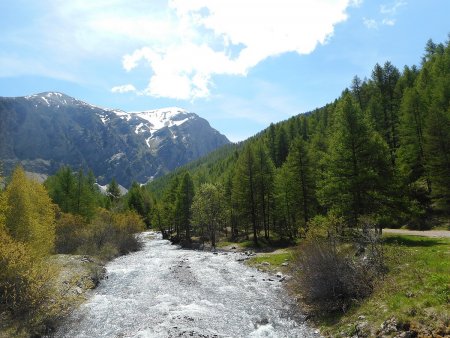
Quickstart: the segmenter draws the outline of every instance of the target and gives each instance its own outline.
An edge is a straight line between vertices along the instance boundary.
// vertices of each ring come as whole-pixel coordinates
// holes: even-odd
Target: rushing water
[[[314,337],[313,331],[301,322],[301,318],[295,312],[278,279],[248,267],[237,261],[240,254],[228,254],[183,250],[158,237],[152,240],[148,234],[143,234],[145,245],[143,250],[117,259],[107,265],[107,278],[100,285],[85,304],[80,307],[57,333],[56,337],[225,337]]]

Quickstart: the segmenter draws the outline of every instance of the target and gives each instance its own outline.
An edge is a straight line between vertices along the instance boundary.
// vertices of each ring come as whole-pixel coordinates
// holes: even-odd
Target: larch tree
[[[295,139],[291,147],[286,163],[287,167],[291,174],[289,184],[296,198],[293,202],[294,209],[297,214],[296,218],[298,223],[301,219],[301,227],[307,232],[308,223],[311,217],[314,216],[315,202],[315,184],[312,172],[312,168],[308,150],[306,143],[300,138]]]
[[[374,115],[374,119],[377,123],[377,131],[383,136],[389,147],[392,166],[395,167],[396,157],[396,151],[398,147],[398,128],[399,118],[398,114],[399,108],[399,99],[396,95],[396,84],[400,77],[400,72],[388,60],[382,67],[377,63],[372,73],[372,81],[375,86],[376,90],[372,98],[377,101],[377,108],[372,111]]]
[[[76,181],[72,171],[69,166],[64,166],[59,169],[55,175],[51,176],[46,180],[45,184],[53,201],[60,207],[61,211],[66,213],[73,212],[76,204],[75,198],[75,194],[77,187]]]
[[[291,182],[293,181],[293,173],[288,166],[286,162],[282,167],[276,170],[275,179],[275,207],[276,227],[274,229],[281,238],[285,236],[292,240],[297,236],[295,201],[296,197],[292,188]]]
[[[33,254],[37,256],[45,256],[53,251],[55,239],[55,208],[43,185],[33,180],[27,178],[23,169],[18,167],[13,172],[11,181],[6,190],[6,197],[9,208],[6,214],[6,225],[12,237],[21,242],[28,244],[31,249]]]
[[[432,183],[432,195],[442,206],[446,211],[450,210],[450,107],[445,111],[434,108],[432,108],[429,114],[425,131],[425,143],[426,163],[427,171]]]
[[[289,145],[287,133],[284,127],[282,126],[278,128],[277,128],[275,144],[276,148],[276,159],[275,163],[277,167],[280,167],[284,162],[285,161],[289,151]]]
[[[428,107],[428,115],[425,122],[425,143],[426,165],[427,171],[432,183],[432,197],[439,205],[443,209],[448,212],[450,208],[450,95],[450,38],[445,45],[441,44],[435,45],[434,48],[430,48],[429,54],[430,63],[424,66],[424,70],[428,70],[428,78],[420,82],[421,88],[418,89],[424,94]]]
[[[137,182],[133,182],[129,191],[126,196],[126,201],[129,208],[136,211],[143,219],[147,227],[151,226],[152,215],[151,214],[153,207],[153,201],[149,191],[144,188],[146,187],[141,187]]]
[[[255,155],[251,146],[246,146],[238,158],[236,165],[233,182],[233,198],[236,203],[238,217],[240,222],[245,227],[243,228],[248,239],[248,226],[251,225],[253,232],[253,240],[256,246],[258,243],[258,233],[259,231],[257,221],[257,209],[256,186],[256,164]]]
[[[320,200],[328,209],[346,218],[351,227],[356,226],[361,216],[367,214],[376,215],[387,201],[391,184],[392,170],[387,160],[387,147],[379,135],[373,131],[370,125],[349,93],[345,93],[337,107],[337,113],[333,132],[329,146],[329,152],[325,159],[326,171],[320,189]]]
[[[211,244],[215,249],[216,243],[216,234],[223,226],[225,224],[227,215],[226,210],[226,206],[223,202],[225,198],[222,187],[209,183],[203,183],[200,187],[193,200],[191,209],[192,213],[192,222],[200,231],[201,237],[205,238],[205,232],[211,243]]]
[[[425,176],[425,164],[424,133],[426,112],[426,108],[424,103],[418,92],[415,88],[406,88],[401,106],[401,118],[400,129],[401,141],[399,149],[399,169],[407,184],[410,185],[425,177],[425,184],[429,194],[431,191],[431,183],[428,177]]]
[[[273,206],[274,175],[274,165],[269,156],[268,151],[262,142],[258,142],[255,146],[255,191],[258,219],[259,223],[263,226],[265,238],[268,239],[270,235],[270,225]]]
[[[180,231],[184,229],[184,237],[187,242],[191,242],[191,207],[193,199],[195,194],[194,189],[194,184],[190,175],[187,171],[183,177],[181,181],[176,202],[176,214],[178,218],[177,224],[178,223],[180,227]]]
[[[108,185],[107,190],[107,194],[110,200],[110,201],[114,203],[118,201],[121,196],[121,192],[120,191],[119,186],[115,178],[112,178],[111,182]]]

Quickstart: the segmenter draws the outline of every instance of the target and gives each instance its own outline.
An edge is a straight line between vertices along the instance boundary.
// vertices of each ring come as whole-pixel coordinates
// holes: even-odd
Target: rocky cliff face
[[[18,163],[22,164],[26,170],[44,174],[52,174],[62,165],[69,165],[75,169],[82,167],[92,169],[100,184],[105,184],[115,177],[120,184],[126,187],[134,180],[143,183],[197,158],[229,142],[227,138],[211,127],[207,121],[194,114],[179,108],[168,108],[149,111],[128,113],[124,111],[100,108],[75,99],[61,93],[48,92],[30,96],[9,98],[0,97],[0,158],[6,172]]]

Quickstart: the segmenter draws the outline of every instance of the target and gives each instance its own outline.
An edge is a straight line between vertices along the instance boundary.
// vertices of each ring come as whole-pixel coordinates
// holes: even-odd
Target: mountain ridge
[[[92,169],[98,178],[100,184],[107,184],[114,176],[122,186],[129,186],[133,180],[144,183],[202,156],[217,148],[230,142],[226,137],[210,126],[209,122],[195,114],[179,107],[172,107],[136,112],[127,112],[117,109],[102,108],[77,99],[60,92],[44,92],[36,94],[18,97],[0,97],[0,157],[7,172],[19,163],[27,170],[42,174],[52,174],[63,165],[68,165],[74,168]]]

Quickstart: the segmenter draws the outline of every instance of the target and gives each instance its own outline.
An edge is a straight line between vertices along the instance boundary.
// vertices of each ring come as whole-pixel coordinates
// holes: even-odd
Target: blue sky
[[[242,140],[258,132],[270,124],[324,105],[338,97],[354,76],[369,77],[375,64],[389,60],[400,69],[405,65],[419,65],[426,41],[431,38],[436,42],[445,42],[450,31],[450,1],[446,0],[228,0],[41,0],[5,0],[0,2],[0,96],[23,96],[45,91],[59,91],[99,106],[130,111],[146,110],[172,106],[183,107],[209,120],[211,125],[234,141]]]

